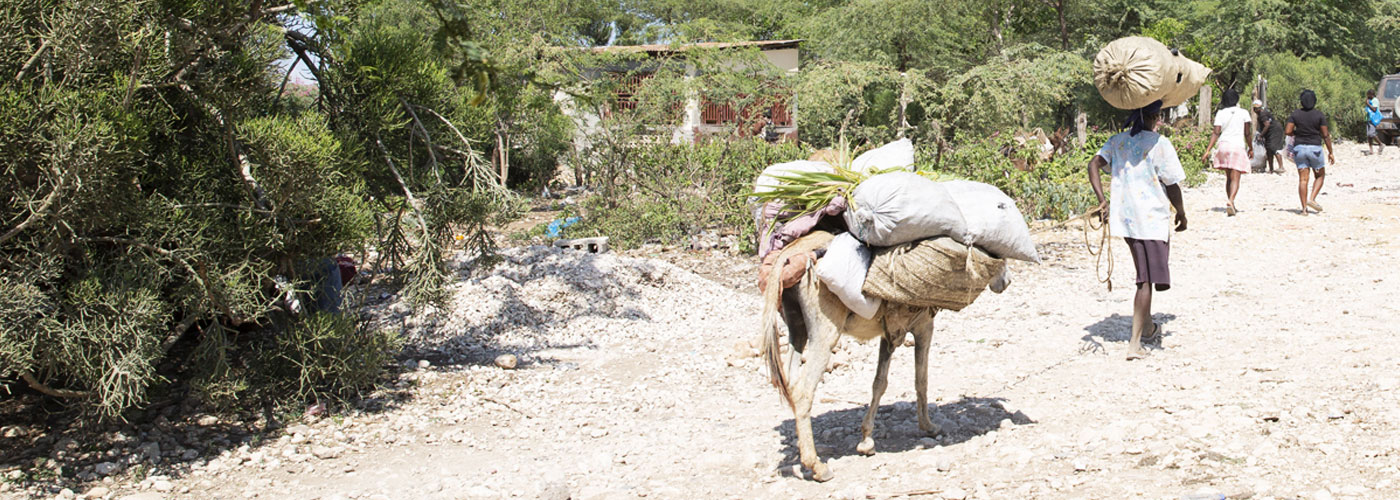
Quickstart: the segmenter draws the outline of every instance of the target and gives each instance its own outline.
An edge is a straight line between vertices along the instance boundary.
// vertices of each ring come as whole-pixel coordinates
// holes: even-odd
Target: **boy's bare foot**
[[[1137,360],[1146,358],[1148,356],[1148,352],[1139,346],[1130,346],[1126,355],[1125,359],[1129,361]]]
[[[1323,208],[1318,204],[1314,201],[1308,201],[1307,206],[1311,208],[1315,211],[1318,212],[1322,212]]]

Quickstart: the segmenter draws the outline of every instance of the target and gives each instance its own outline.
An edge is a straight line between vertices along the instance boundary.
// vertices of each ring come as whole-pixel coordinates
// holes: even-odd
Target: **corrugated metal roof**
[[[652,52],[656,53],[675,52],[700,49],[718,49],[752,47],[757,47],[763,50],[771,50],[791,48],[795,48],[804,40],[798,39],[790,40],[756,41],[734,42],[709,42],[685,44],[655,44],[594,47],[588,49],[594,52]]]

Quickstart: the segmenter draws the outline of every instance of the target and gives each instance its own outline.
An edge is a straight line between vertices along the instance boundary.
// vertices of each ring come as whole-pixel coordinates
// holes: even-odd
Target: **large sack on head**
[[[835,237],[829,245],[823,257],[819,259],[815,268],[815,274],[851,311],[864,318],[871,319],[878,310],[882,302],[879,298],[867,297],[861,292],[873,256],[871,250],[848,233],[841,233]]]
[[[857,172],[866,173],[897,168],[912,171],[915,160],[914,149],[910,140],[906,138],[892,142],[880,147],[858,155],[851,163],[850,170]]]
[[[829,173],[834,172],[832,165],[823,161],[811,161],[801,160],[771,165],[765,169],[755,181],[754,193],[763,193],[771,191],[777,186],[784,184],[778,177],[804,173],[818,172]]]
[[[1093,63],[1094,84],[1104,99],[1111,105],[1120,109],[1138,109],[1162,98],[1169,89],[1164,86],[1173,67],[1171,50],[1157,40],[1145,37],[1127,37],[1113,41],[1098,52]]]
[[[961,244],[948,237],[937,237],[892,247],[876,249],[862,289],[865,295],[896,303],[920,307],[930,307],[958,311],[970,304],[996,279],[1002,275],[1005,268],[1005,261],[991,256],[979,249]]]
[[[940,182],[959,208],[966,225],[966,237],[960,242],[982,248],[995,257],[1014,259],[1039,263],[1038,253],[1024,218],[1017,208],[1014,200],[993,185],[965,180]]]
[[[905,172],[893,172],[873,176],[858,184],[852,195],[851,206],[843,214],[851,234],[868,245],[879,247],[896,245],[934,236],[949,235],[960,241],[964,238],[966,227],[962,214],[943,186],[916,174]]]
[[[1161,98],[1164,107],[1174,107],[1186,102],[1197,96],[1200,87],[1204,85],[1211,70],[1200,63],[1193,61],[1179,53],[1173,57],[1172,62],[1165,84],[1167,91]]]

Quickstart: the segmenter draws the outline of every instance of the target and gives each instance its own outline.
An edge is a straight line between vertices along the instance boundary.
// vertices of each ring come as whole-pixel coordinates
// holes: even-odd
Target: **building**
[[[731,134],[740,126],[746,129],[738,131],[740,135],[755,135],[754,123],[762,123],[763,112],[767,111],[773,123],[773,130],[781,137],[797,140],[797,111],[792,96],[773,96],[761,105],[738,109],[730,103],[708,101],[701,94],[686,98],[681,123],[670,130],[670,142],[675,143],[693,143],[708,135]],[[767,61],[784,72],[795,73],[799,70],[799,46],[802,40],[779,40],[723,43],[702,43],[679,45],[642,45],[597,47],[589,49],[595,52],[643,53],[652,58],[684,57],[685,52],[699,50],[721,50],[741,48],[757,48]],[[637,63],[632,67],[622,68],[618,71],[596,70],[587,75],[591,78],[615,77],[625,79],[617,90],[617,97],[611,108],[599,111],[582,109],[572,105],[569,95],[561,93],[556,97],[565,113],[574,118],[579,127],[581,146],[586,146],[590,142],[587,137],[608,116],[635,108],[636,102],[631,99],[633,93],[650,76],[644,72],[634,72],[645,63]]]

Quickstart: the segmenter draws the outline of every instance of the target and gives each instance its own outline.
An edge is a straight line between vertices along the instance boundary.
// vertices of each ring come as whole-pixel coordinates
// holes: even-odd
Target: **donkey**
[[[872,388],[872,399],[862,422],[862,439],[856,449],[860,454],[871,455],[876,451],[872,434],[880,400],[886,388],[889,364],[895,347],[901,344],[906,334],[912,332],[915,342],[917,417],[919,428],[931,436],[941,431],[929,418],[927,402],[927,361],[936,310],[885,302],[871,319],[866,319],[852,312],[809,271],[797,284],[785,290],[781,289],[779,270],[775,269],[769,276],[764,292],[764,311],[762,317],[763,352],[772,382],[795,414],[795,428],[801,462],[818,482],[830,480],[834,474],[817,456],[810,417],[816,388],[825,372],[832,351],[843,333],[862,341],[880,338],[879,362]],[[782,250],[777,262],[781,265],[790,256],[823,248],[833,239],[831,233],[815,232],[793,242]],[[792,350],[785,371],[780,354],[777,323],[779,301],[781,301],[783,319],[787,326]],[[787,373],[797,374],[795,380],[789,380]]]

